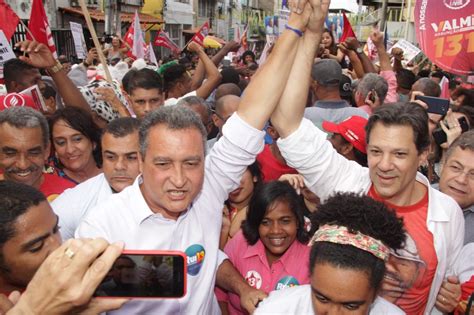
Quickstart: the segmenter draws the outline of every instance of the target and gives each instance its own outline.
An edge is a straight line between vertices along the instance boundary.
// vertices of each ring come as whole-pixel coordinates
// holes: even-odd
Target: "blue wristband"
[[[292,27],[287,24],[285,25],[285,29],[290,30],[297,34],[300,38],[301,37],[303,36],[303,32],[300,30]]]

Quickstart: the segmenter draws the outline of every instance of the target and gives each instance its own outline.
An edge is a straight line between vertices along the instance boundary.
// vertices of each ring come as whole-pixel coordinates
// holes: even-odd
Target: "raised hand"
[[[47,68],[52,67],[56,64],[56,60],[47,46],[38,42],[34,41],[25,40],[25,41],[19,42],[14,46],[17,47],[22,51],[26,54],[18,58],[34,67],[39,68]]]
[[[344,43],[347,48],[347,49],[355,51],[360,47],[360,43],[359,42],[356,38],[352,37],[350,37],[346,39]]]
[[[311,13],[309,21],[307,27],[308,31],[315,33],[322,32],[324,22],[328,13],[329,8],[331,0],[309,0],[311,8]]]
[[[199,52],[204,50],[202,46],[193,41],[192,41],[188,44],[187,49],[190,52],[199,53]]]
[[[373,30],[370,35],[370,37],[374,44],[377,48],[380,47],[384,46],[384,38],[383,33],[382,33],[378,30]]]

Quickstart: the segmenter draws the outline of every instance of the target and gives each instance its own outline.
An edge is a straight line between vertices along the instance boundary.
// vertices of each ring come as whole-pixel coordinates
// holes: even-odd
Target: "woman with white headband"
[[[308,246],[311,246],[310,263],[311,284],[273,292],[259,306],[254,314],[400,314],[405,314],[398,307],[377,296],[386,270],[385,264],[388,260],[390,253],[401,248],[405,240],[405,233],[402,219],[397,218],[394,212],[381,203],[373,200],[369,197],[340,193],[328,199],[312,216],[312,227],[315,232]]]

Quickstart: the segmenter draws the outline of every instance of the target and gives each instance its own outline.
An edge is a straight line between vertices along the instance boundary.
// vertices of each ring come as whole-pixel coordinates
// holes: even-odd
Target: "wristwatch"
[[[62,70],[63,68],[62,64],[57,60],[56,59],[56,64],[53,66],[49,68],[47,68],[47,72],[51,75],[55,74]]]
[[[358,54],[362,54],[364,52],[363,49],[364,48],[359,47],[356,49],[356,53]]]

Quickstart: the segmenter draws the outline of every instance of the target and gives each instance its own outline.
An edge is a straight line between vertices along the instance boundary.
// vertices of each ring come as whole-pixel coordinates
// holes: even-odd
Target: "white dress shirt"
[[[111,242],[124,241],[126,249],[157,250],[176,250],[185,252],[187,256],[188,275],[187,280],[187,293],[184,298],[152,301],[130,301],[113,314],[219,314],[220,310],[213,292],[217,269],[222,257],[218,252],[219,241],[222,219],[222,207],[230,192],[238,186],[247,166],[254,162],[256,155],[263,150],[264,132],[251,127],[235,113],[224,126],[224,135],[206,157],[203,188],[187,211],[178,217],[177,221],[164,218],[161,214],[151,212],[140,190],[141,176],[139,176],[133,185],[110,197],[91,211],[82,222],[76,232],[76,237],[103,237]]]

